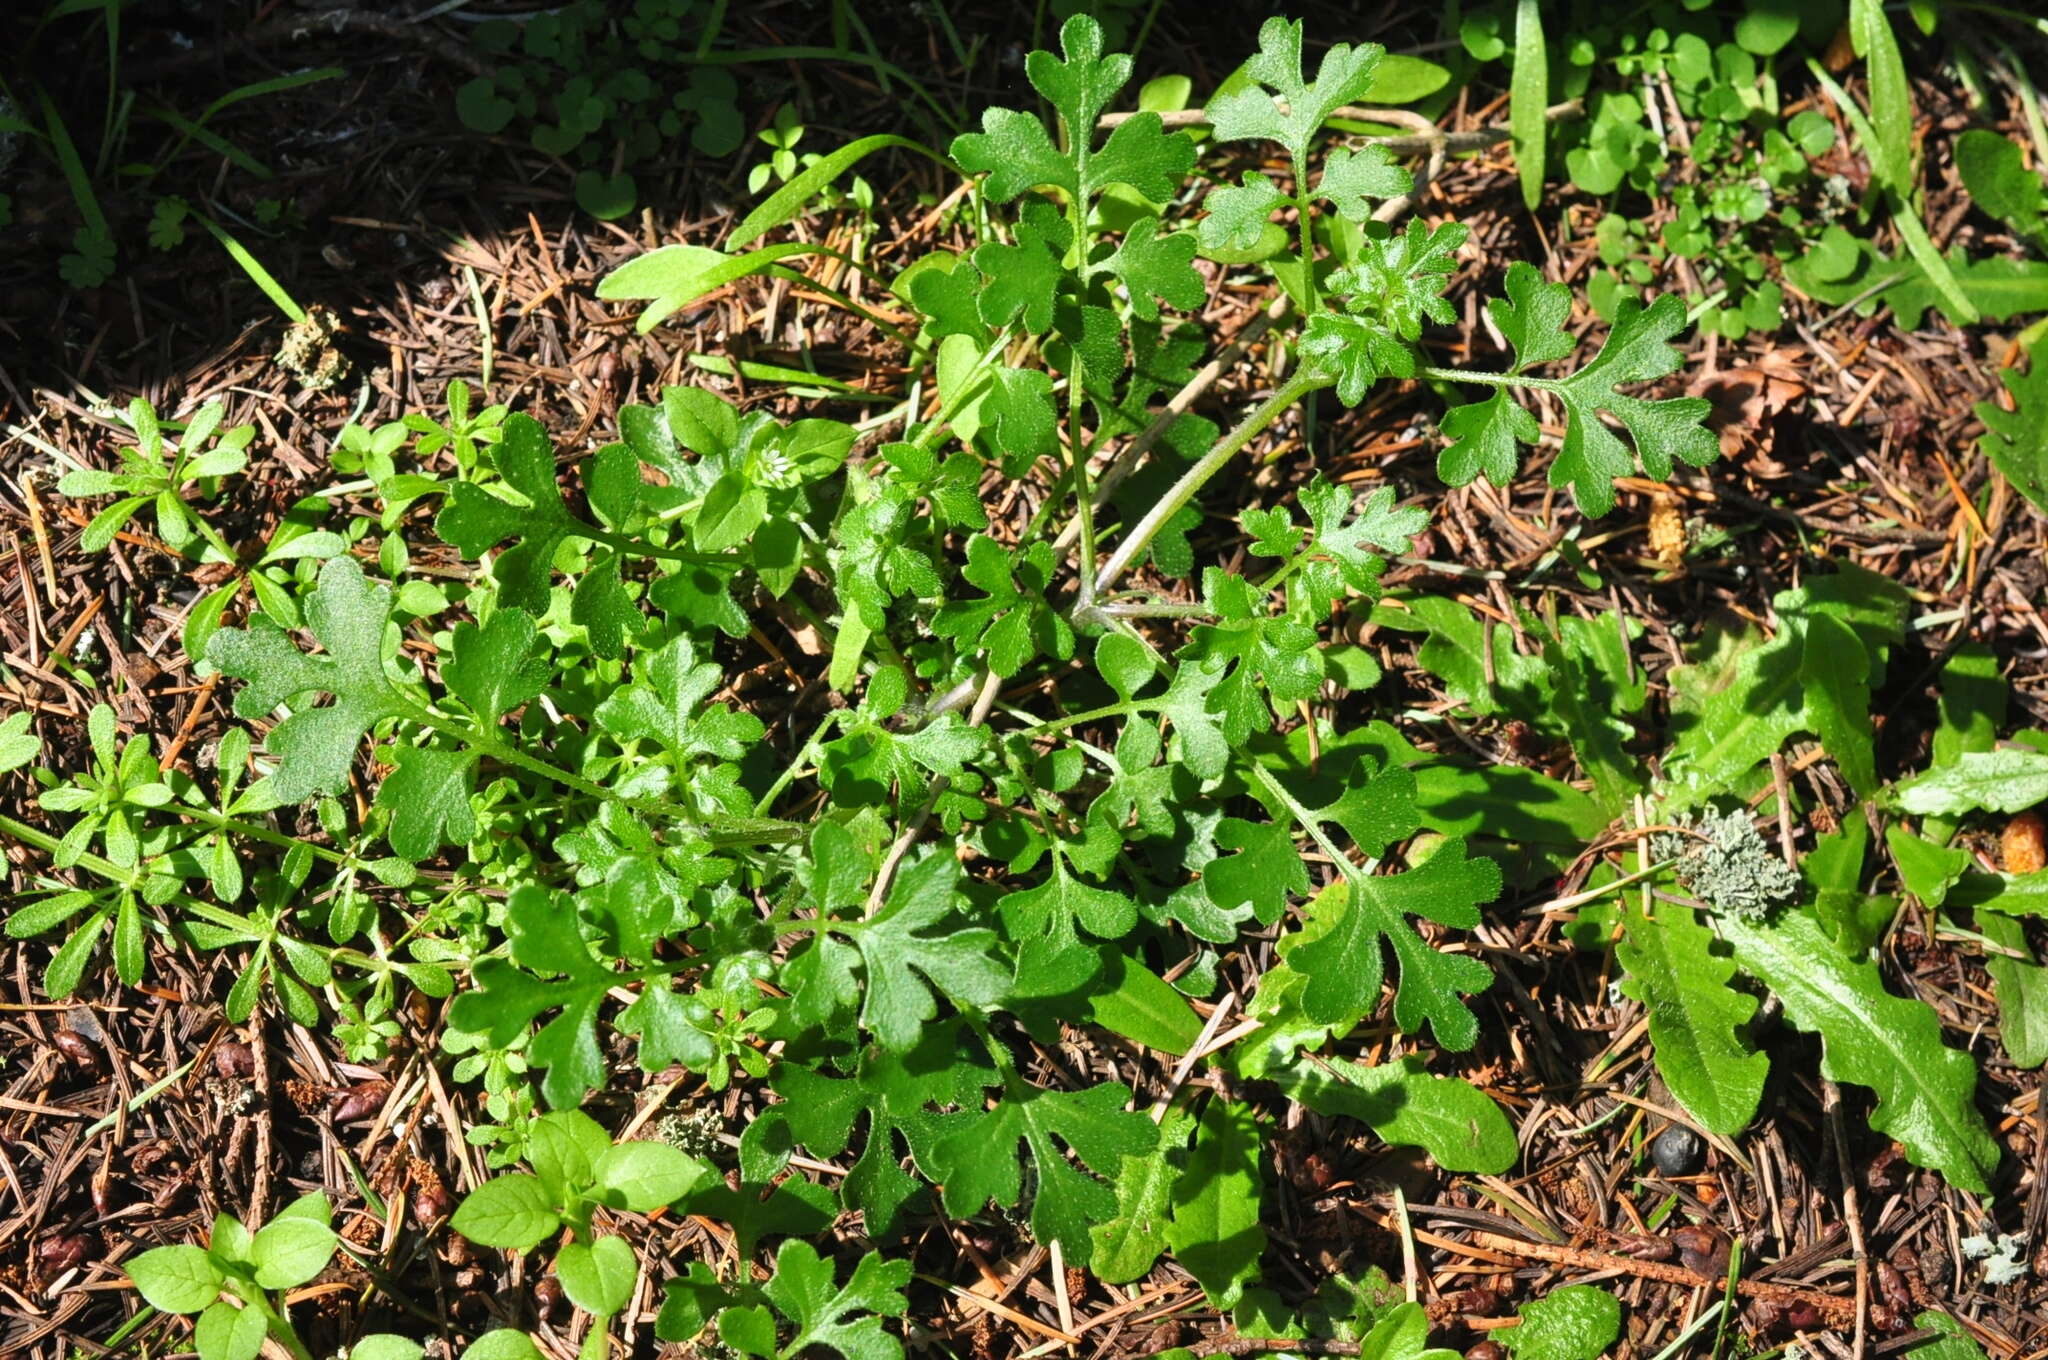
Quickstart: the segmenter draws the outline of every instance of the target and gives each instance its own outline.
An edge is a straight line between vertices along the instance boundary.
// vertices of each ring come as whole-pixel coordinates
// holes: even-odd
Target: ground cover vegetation
[[[1507,3],[1196,22],[1172,5],[1057,4],[989,21],[945,5],[731,8],[682,0],[261,14],[234,30],[110,1],[35,7],[2,96],[24,296],[57,318],[56,340],[7,379],[0,837],[8,856],[0,1306],[8,1353],[466,1357],[1043,1355],[2008,1356],[2038,1346],[2048,982],[2028,921],[2048,911],[2048,558],[2048,219],[2045,26],[1995,5]],[[67,41],[105,60],[67,73],[35,59]]]

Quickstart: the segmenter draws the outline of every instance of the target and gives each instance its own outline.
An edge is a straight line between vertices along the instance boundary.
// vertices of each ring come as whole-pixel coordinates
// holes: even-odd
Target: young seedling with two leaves
[[[632,1247],[621,1236],[597,1233],[592,1219],[599,1209],[648,1214],[683,1199],[702,1184],[723,1184],[713,1167],[666,1144],[648,1141],[615,1142],[591,1117],[571,1108],[537,1117],[528,1134],[527,1157],[533,1173],[511,1173],[494,1178],[464,1198],[451,1220],[454,1229],[478,1244],[526,1252],[566,1227],[575,1238],[557,1251],[552,1269],[566,1297],[594,1319],[581,1349],[586,1360],[599,1360],[607,1353],[606,1322],[630,1303],[641,1269]]]

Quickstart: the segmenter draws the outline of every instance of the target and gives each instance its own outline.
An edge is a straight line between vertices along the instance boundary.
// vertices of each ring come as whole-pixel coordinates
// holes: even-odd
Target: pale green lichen
[[[1673,871],[1680,884],[1716,911],[1756,920],[1795,898],[1800,883],[1797,874],[1766,845],[1745,809],[1738,808],[1722,813],[1704,810],[1678,833],[1661,833],[1652,838],[1651,849],[1655,858],[1675,860]]]

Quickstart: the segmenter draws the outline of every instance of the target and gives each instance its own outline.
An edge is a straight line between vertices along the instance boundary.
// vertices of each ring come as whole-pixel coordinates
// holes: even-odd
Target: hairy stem
[[[1096,583],[1097,595],[1107,593],[1176,513],[1245,446],[1308,393],[1328,385],[1328,379],[1301,369],[1222,438],[1180,477],[1125,536],[1101,570]],[[1075,612],[1093,618],[1097,611],[1092,602]]]

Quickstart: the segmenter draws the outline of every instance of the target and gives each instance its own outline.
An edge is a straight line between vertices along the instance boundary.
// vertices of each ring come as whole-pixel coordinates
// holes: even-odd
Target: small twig
[[[1855,1319],[1853,1342],[1853,1360],[1863,1360],[1866,1354],[1870,1269],[1862,1228],[1855,1178],[1849,1160],[1842,1118],[1840,1092],[1835,1082],[1822,1078],[1823,1103],[1834,1153],[1843,1187],[1843,1216],[1848,1231],[1856,1275]]]
[[[1587,1271],[1618,1272],[1673,1284],[1719,1291],[1726,1289],[1725,1279],[1692,1271],[1680,1265],[1562,1245],[1529,1241],[1480,1230],[1472,1235],[1475,1247],[1546,1261]],[[1757,1280],[1737,1280],[1734,1289],[1743,1296],[1783,1303],[1803,1302],[1813,1307],[1832,1326],[1848,1326],[1857,1307],[1853,1301],[1822,1291]]]

